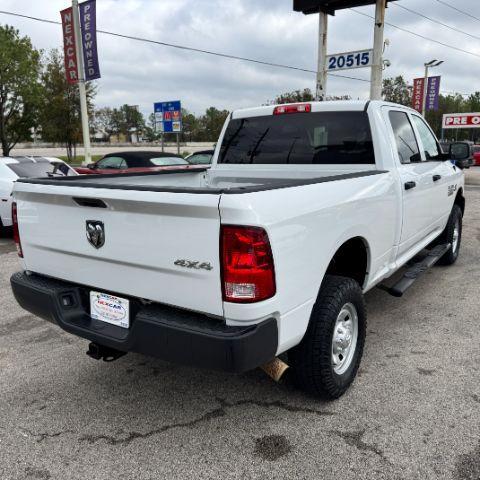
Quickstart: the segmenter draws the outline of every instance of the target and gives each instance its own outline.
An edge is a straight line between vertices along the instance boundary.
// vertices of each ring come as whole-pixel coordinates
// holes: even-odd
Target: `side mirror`
[[[95,163],[91,163],[87,165],[87,168],[91,169],[95,169],[97,168]]]
[[[473,156],[472,147],[468,142],[455,142],[450,145],[449,152],[450,159],[461,169],[467,168],[470,166],[470,162]]]

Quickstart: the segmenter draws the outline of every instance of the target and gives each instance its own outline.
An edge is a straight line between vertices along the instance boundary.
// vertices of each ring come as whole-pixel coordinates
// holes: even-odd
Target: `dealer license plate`
[[[126,299],[100,292],[92,291],[90,293],[90,314],[92,318],[101,321],[124,328],[129,328],[130,301]]]

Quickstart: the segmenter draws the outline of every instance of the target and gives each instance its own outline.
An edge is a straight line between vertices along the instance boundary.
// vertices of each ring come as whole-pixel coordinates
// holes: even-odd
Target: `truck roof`
[[[383,101],[351,100],[346,100],[342,101],[329,101],[319,102],[315,101],[299,102],[293,104],[311,104],[311,112],[323,112],[340,111],[359,111],[366,110],[371,108],[378,109],[383,106],[390,106],[394,105],[404,109],[412,110],[410,108],[392,103]],[[232,119],[245,118],[251,117],[272,115],[275,108],[280,105],[267,105],[267,106],[239,109],[232,112]],[[280,104],[283,105],[293,105],[291,104]]]

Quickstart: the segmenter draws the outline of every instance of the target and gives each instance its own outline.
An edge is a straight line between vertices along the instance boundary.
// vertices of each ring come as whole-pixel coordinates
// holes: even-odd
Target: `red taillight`
[[[282,105],[275,107],[274,111],[273,112],[274,115],[289,114],[296,113],[307,113],[311,112],[311,104],[291,104],[289,105]]]
[[[17,206],[16,202],[12,202],[12,211],[13,233],[13,237],[17,248],[18,256],[22,258],[23,258],[23,253],[21,245],[19,230],[18,224],[17,207]]]
[[[222,226],[221,234],[223,298],[226,302],[245,303],[256,302],[270,298],[275,295],[276,290],[273,257],[268,236],[264,229],[256,227],[232,226]]]

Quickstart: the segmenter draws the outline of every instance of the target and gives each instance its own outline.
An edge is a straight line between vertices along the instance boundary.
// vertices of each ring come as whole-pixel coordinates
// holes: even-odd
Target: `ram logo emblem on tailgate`
[[[86,235],[87,239],[91,245],[97,249],[101,248],[105,243],[105,230],[103,222],[94,220],[86,220]]]
[[[201,269],[209,271],[213,269],[211,263],[207,262],[194,261],[182,259],[179,259],[174,262],[175,265],[186,268],[199,270]]]

